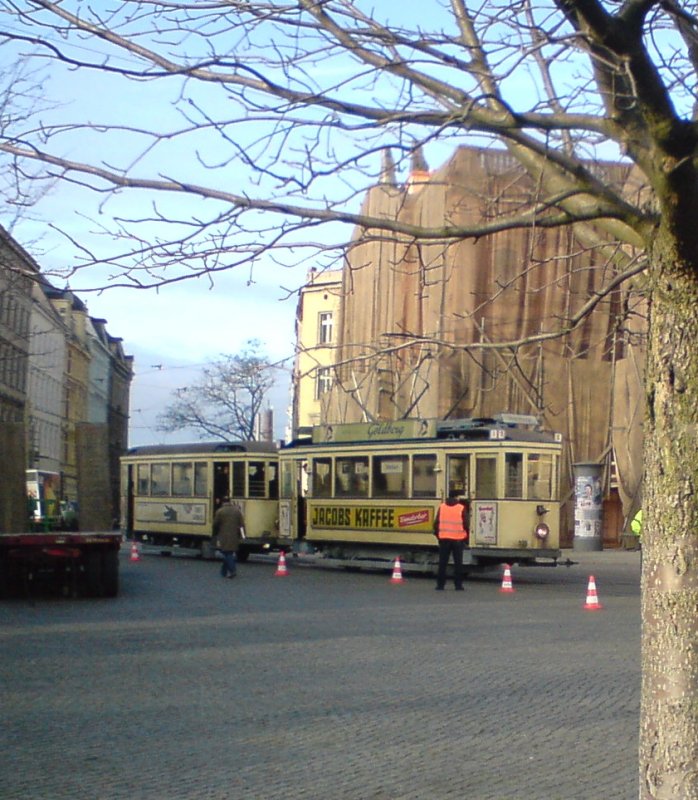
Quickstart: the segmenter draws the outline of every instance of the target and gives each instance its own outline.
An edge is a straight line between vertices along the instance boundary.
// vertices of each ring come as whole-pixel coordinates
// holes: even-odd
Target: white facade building
[[[44,293],[41,282],[37,281],[32,288],[32,306],[30,322],[30,340],[27,397],[28,466],[35,469],[57,472],[61,471],[65,445],[65,376],[67,368],[67,332],[64,322]]]

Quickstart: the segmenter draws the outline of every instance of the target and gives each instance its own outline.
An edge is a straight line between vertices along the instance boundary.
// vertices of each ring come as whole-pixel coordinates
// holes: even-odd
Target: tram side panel
[[[306,541],[333,558],[374,556],[382,553],[385,558],[400,556],[403,560],[418,563],[431,563],[437,560],[437,541],[433,533],[434,521],[439,502],[411,502],[406,500],[397,504],[363,504],[359,501],[347,502],[307,499]],[[559,558],[559,515],[546,513],[545,518],[548,529],[546,538],[542,539],[535,533],[542,519],[537,502],[504,502],[493,500],[476,500],[469,504],[470,547],[464,559],[472,565],[508,562],[524,563]]]
[[[210,556],[213,512],[212,502],[206,499],[183,502],[179,499],[133,498],[133,522],[129,532],[132,538],[162,546],[178,545],[183,547],[203,549]],[[278,545],[278,505],[276,500],[232,499],[241,506],[245,522],[246,539],[241,548],[248,552],[276,549]]]

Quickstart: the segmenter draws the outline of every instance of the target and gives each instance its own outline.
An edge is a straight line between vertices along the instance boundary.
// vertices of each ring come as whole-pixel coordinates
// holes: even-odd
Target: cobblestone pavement
[[[639,705],[639,554],[630,552],[568,553],[577,565],[550,569],[513,568],[514,594],[500,593],[501,574],[468,580],[465,592],[435,592],[433,579],[406,575],[403,584],[391,584],[388,574],[303,568],[303,557],[288,559],[288,577],[275,577],[274,563],[258,561],[241,565],[236,580],[221,580],[216,563],[151,555],[132,563],[125,548],[122,559],[122,591],[116,600],[18,599],[0,602],[0,684],[2,691],[0,794],[3,800],[297,800],[491,800],[629,800],[637,797],[637,736]],[[603,611],[584,611],[588,579],[593,573]]]

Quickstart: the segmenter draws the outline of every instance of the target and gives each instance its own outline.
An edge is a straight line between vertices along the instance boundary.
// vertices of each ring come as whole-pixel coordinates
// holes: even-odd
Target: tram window
[[[245,484],[245,461],[234,461],[232,464],[232,474],[231,497],[246,497]]]
[[[432,455],[414,455],[412,465],[412,492],[414,497],[419,498],[429,498],[436,497],[437,490],[435,469],[436,465],[436,456]]]
[[[523,454],[519,453],[505,453],[505,497],[510,498],[523,498]]]
[[[407,497],[408,456],[388,455],[384,456],[373,456],[373,497]]]
[[[283,462],[280,464],[281,476],[281,496],[285,498],[289,498],[293,497],[294,481],[296,466],[296,462]]]
[[[368,497],[368,457],[337,457],[335,463],[335,496],[354,497]]]
[[[268,495],[270,499],[278,499],[279,493],[278,468],[276,464],[270,464],[267,465],[269,480],[268,489],[269,487]]]
[[[152,464],[151,471],[151,494],[154,496],[165,496],[170,494],[170,464]]]
[[[196,462],[194,465],[194,496],[208,496],[207,464],[205,462]]]
[[[528,495],[528,499],[549,500],[553,498],[554,456],[546,454],[532,453],[527,456],[527,465],[528,479],[527,483]]]
[[[455,491],[466,497],[470,497],[469,480],[469,473],[470,457],[466,455],[460,455],[458,456],[450,456],[448,459],[448,493]]]
[[[266,497],[265,465],[264,462],[248,462],[249,491],[249,497]]]
[[[150,464],[137,464],[137,494],[139,495],[146,496],[150,494]]]
[[[476,460],[476,471],[475,492],[476,498],[483,499],[491,499],[497,497],[496,465],[497,461],[496,457],[492,457],[478,456]]]
[[[331,458],[314,458],[312,464],[312,493],[314,497],[331,497]]]
[[[172,465],[172,492],[173,496],[192,496],[192,485],[193,463],[176,463]]]

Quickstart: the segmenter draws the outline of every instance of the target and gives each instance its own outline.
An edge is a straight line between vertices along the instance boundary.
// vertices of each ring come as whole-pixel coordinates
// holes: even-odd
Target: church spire
[[[393,186],[396,185],[395,163],[390,148],[384,148],[382,155],[382,161],[380,177],[380,184]]]
[[[422,144],[416,146],[411,155],[411,172],[421,172],[429,174],[429,168],[423,152]]]
[[[411,156],[411,171],[406,184],[407,188],[408,194],[413,194],[420,190],[422,185],[429,182],[431,174],[426,160],[421,145],[416,145]]]

